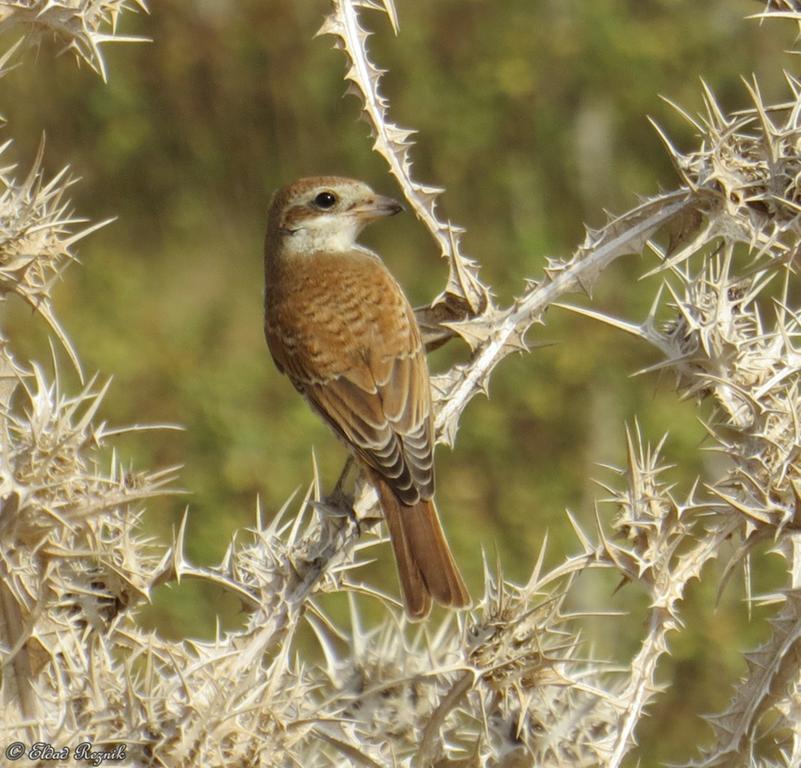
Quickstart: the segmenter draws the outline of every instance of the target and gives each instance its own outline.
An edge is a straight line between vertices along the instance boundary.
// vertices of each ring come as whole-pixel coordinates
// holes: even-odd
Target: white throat
[[[302,226],[292,231],[283,231],[282,236],[282,245],[285,252],[301,254],[321,251],[338,252],[354,249],[356,238],[365,224],[354,217],[348,216],[321,216],[321,217],[305,221]]]

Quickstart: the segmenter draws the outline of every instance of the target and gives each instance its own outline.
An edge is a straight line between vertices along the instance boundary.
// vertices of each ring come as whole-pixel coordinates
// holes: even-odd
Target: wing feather
[[[281,311],[280,300],[269,308],[265,334],[279,369],[285,372],[314,408],[362,460],[382,476],[406,506],[431,498],[434,492],[433,439],[430,386],[427,365],[419,331],[411,306],[386,268],[370,255],[350,254],[331,266],[337,276],[326,277],[326,264],[318,258],[314,279],[302,280],[303,293],[294,293],[292,311]],[[298,312],[297,302],[303,299],[307,310]],[[351,320],[355,307],[358,311],[358,323]]]

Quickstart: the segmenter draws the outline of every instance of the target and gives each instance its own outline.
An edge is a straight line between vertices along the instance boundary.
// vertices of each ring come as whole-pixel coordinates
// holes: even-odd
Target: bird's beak
[[[385,196],[375,195],[367,200],[357,205],[351,212],[358,217],[367,220],[394,215],[404,210],[404,206],[392,198]]]

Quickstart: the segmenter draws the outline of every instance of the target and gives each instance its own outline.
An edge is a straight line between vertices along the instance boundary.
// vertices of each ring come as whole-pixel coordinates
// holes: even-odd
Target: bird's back
[[[372,383],[364,378],[367,367],[372,375],[384,380],[388,365],[395,357],[414,355],[422,348],[419,331],[411,308],[397,283],[383,264],[374,254],[361,248],[342,252],[322,252],[295,258],[268,275],[265,296],[265,332],[270,349],[279,367],[291,374],[294,367],[292,358],[302,362],[308,374],[321,381],[347,374],[363,387],[370,388]]]

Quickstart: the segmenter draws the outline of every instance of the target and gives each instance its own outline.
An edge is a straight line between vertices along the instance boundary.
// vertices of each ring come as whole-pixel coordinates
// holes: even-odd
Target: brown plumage
[[[413,619],[426,616],[433,600],[448,606],[464,607],[470,598],[446,541],[433,501],[434,487],[433,434],[429,377],[425,354],[413,311],[402,290],[377,255],[354,242],[362,228],[372,219],[397,213],[403,208],[393,200],[377,195],[362,182],[338,177],[315,177],[300,180],[276,192],[270,208],[265,251],[265,336],[276,365],[351,450],[376,487],[392,541],[407,612]]]

